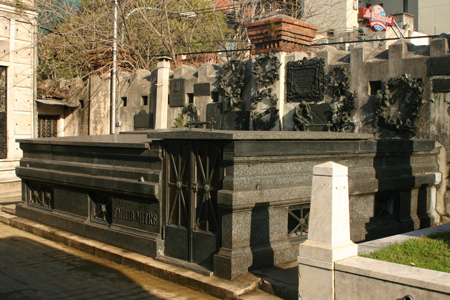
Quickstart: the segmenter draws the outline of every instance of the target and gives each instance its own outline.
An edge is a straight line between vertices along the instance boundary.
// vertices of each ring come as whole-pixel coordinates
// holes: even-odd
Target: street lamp
[[[190,11],[173,11],[150,7],[141,7],[143,8],[138,8],[134,9],[129,13],[126,16],[122,24],[122,32],[121,37],[122,43],[124,42],[125,24],[125,23],[130,16],[134,13],[138,11],[145,10],[158,11],[163,12],[167,12],[171,14],[177,14],[181,16],[189,18],[193,18],[197,16],[198,15],[194,12]]]

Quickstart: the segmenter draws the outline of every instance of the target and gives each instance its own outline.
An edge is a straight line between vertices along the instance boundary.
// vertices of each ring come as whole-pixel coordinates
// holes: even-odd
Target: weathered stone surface
[[[300,236],[289,238],[289,211],[293,207],[310,203],[313,166],[331,160],[349,166],[350,215],[352,227],[350,237],[356,242],[375,236],[406,231],[412,227],[419,227],[431,220],[425,207],[435,181],[435,173],[439,170],[436,163],[435,142],[431,140],[373,140],[372,135],[360,134],[317,132],[267,132],[191,130],[190,129],[141,131],[111,136],[74,137],[20,141],[25,154],[17,173],[25,180],[38,183],[44,181],[58,189],[70,189],[78,194],[67,196],[73,199],[85,199],[94,191],[130,201],[138,201],[135,211],[148,213],[159,209],[159,217],[166,214],[164,175],[163,151],[167,155],[168,145],[178,145],[182,150],[197,144],[197,149],[206,153],[207,145],[214,145],[221,148],[219,175],[224,177],[217,194],[217,202],[221,221],[220,250],[214,257],[214,275],[231,279],[245,272],[252,266],[257,267],[294,260],[297,254],[298,246],[303,240]],[[166,225],[163,218],[159,218],[158,231],[149,224],[136,224],[128,217],[124,220],[112,220],[111,227],[105,222],[86,220],[86,199],[73,204],[64,203],[58,195],[54,200],[58,213],[58,217],[48,208],[23,205],[18,214],[76,231],[81,235],[85,229],[94,238],[111,238],[108,242],[128,247],[128,243],[140,251],[146,244],[152,256],[164,254],[160,233]],[[381,204],[395,203],[394,217],[386,219]],[[201,183],[197,188],[204,189]]]
[[[357,255],[359,249],[350,239],[349,197],[348,184],[348,168],[330,161],[314,167],[311,200],[311,207],[307,240],[301,244],[298,260],[299,264],[299,298],[304,300],[322,298],[320,299],[335,299],[334,291],[335,281],[334,262]]]
[[[321,139],[340,140],[348,140],[369,139],[374,136],[370,134],[366,134],[325,132],[282,132],[262,131],[234,131],[228,130],[212,131],[197,129],[171,129],[169,130],[156,130],[147,132],[147,138],[153,138],[180,139],[203,139],[226,140],[317,140]]]

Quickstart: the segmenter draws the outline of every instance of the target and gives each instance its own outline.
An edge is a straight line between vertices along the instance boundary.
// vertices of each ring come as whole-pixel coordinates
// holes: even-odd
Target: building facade
[[[382,4],[386,11],[390,14],[408,13],[415,16],[415,20],[414,24],[415,30],[422,32],[429,35],[437,35],[450,32],[450,23],[447,19],[450,12],[450,0],[392,0],[388,1],[378,0],[362,0],[360,6],[364,7],[368,5],[378,4]]]
[[[20,181],[15,175],[14,169],[22,155],[17,139],[34,137],[36,130],[35,100],[36,92],[36,35],[36,27],[38,14],[33,5],[33,1],[0,1],[0,8],[0,189],[4,194],[13,196],[20,193]]]

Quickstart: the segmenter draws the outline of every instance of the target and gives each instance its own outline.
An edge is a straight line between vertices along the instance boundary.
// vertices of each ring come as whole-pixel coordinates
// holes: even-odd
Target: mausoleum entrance
[[[164,156],[165,195],[164,199],[165,215],[164,235],[165,245],[165,255],[200,265],[209,269],[213,268],[213,255],[219,251],[221,238],[221,219],[217,202],[217,191],[222,188],[223,175],[222,160],[222,145],[204,142],[187,142],[183,143],[171,141],[163,144]]]

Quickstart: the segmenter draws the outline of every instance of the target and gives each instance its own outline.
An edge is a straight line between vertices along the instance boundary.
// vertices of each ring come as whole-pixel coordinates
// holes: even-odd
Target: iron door
[[[200,265],[207,268],[211,268],[213,263],[213,256],[220,249],[220,217],[217,202],[217,191],[222,188],[223,172],[221,167],[222,147],[216,144],[203,142],[190,142],[180,141],[165,144],[165,176],[166,187],[165,198],[166,218],[164,230],[165,248],[165,255]]]

